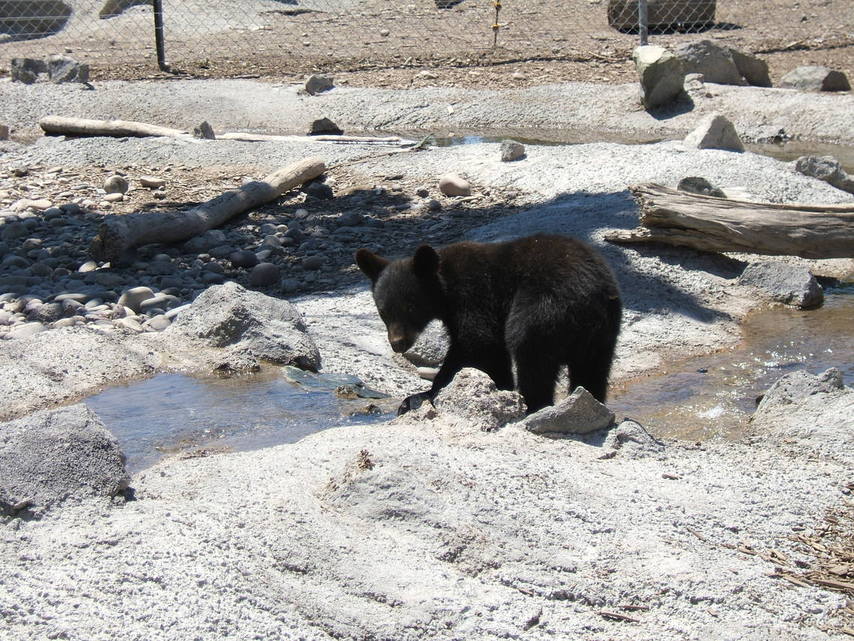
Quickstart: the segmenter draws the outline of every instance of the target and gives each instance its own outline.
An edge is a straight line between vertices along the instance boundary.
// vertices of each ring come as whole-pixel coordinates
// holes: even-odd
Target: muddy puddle
[[[820,309],[806,311],[777,307],[755,312],[745,321],[743,342],[733,349],[672,364],[656,375],[627,382],[612,391],[608,404],[619,418],[627,417],[637,420],[658,437],[703,440],[715,437],[738,439],[745,434],[748,419],[756,407],[757,398],[784,374],[803,369],[815,374],[834,366],[842,371],[846,386],[854,385],[854,284],[826,291],[825,303]]]
[[[145,381],[110,388],[86,399],[86,403],[117,438],[127,458],[128,469],[133,473],[152,465],[165,455],[200,456],[213,452],[256,449],[296,441],[310,434],[333,426],[376,422],[390,418],[389,403],[382,396],[362,387],[354,377],[329,375],[321,377],[290,368],[271,368],[260,373],[225,379],[215,378],[196,378],[179,374],[161,374]]]

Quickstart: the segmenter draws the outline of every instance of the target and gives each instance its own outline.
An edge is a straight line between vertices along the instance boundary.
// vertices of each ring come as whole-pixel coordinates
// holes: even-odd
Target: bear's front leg
[[[433,396],[430,391],[411,395],[405,398],[398,408],[397,413],[398,416],[402,415],[412,410],[416,410],[426,401],[432,401]]]
[[[430,390],[412,395],[404,399],[397,411],[397,415],[401,415],[407,412],[418,408],[426,401],[432,401],[442,388],[446,386],[462,368],[464,360],[462,356],[462,351],[457,347],[452,344],[448,351],[445,359],[434,379]]]

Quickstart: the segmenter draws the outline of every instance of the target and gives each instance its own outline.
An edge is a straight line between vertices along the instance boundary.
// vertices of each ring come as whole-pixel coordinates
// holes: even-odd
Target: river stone
[[[316,74],[312,74],[305,80],[304,88],[307,94],[314,95],[330,90],[334,87],[334,81],[332,77]]]
[[[131,288],[122,293],[118,301],[118,304],[130,308],[135,312],[139,312],[142,302],[155,296],[154,292],[149,287],[142,286]]]
[[[502,162],[511,162],[522,159],[526,156],[526,151],[523,144],[510,139],[502,141],[500,149]]]
[[[687,135],[683,142],[686,147],[698,149],[719,149],[738,152],[744,151],[744,147],[731,121],[719,113],[712,113],[702,119],[696,129]]]
[[[275,264],[267,262],[262,262],[253,267],[249,275],[248,281],[250,286],[255,287],[267,287],[272,285],[278,283],[281,276],[281,270],[279,266]]]
[[[62,303],[50,302],[52,303],[44,303],[36,306],[28,312],[27,317],[28,321],[35,321],[47,324],[52,323],[63,317],[63,308]]]
[[[678,190],[697,194],[711,196],[719,198],[726,198],[726,194],[720,189],[714,186],[713,184],[703,177],[689,176],[680,180],[677,186]]]
[[[12,58],[10,68],[10,74],[12,82],[20,82],[24,84],[34,84],[38,79],[39,74],[47,73],[47,66],[43,60],[31,58]]]
[[[754,436],[771,442],[782,448],[802,452],[806,449],[821,456],[837,460],[849,466],[851,460],[851,453],[854,449],[854,389],[844,386],[842,373],[837,368],[831,368],[816,376],[804,370],[787,374],[776,381],[764,395],[750,421],[750,428]]]
[[[676,47],[673,54],[680,59],[685,73],[701,73],[705,82],[733,85],[745,85],[746,83],[735,62],[730,50],[708,39],[685,43]]]
[[[729,51],[736,66],[739,72],[749,85],[761,87],[772,87],[769,71],[768,64],[759,58],[730,47]]]
[[[125,459],[114,436],[107,430],[92,410],[83,403],[57,409],[36,412],[26,417],[0,424],[0,510],[8,514],[24,507],[38,513],[59,502],[98,496],[111,497],[125,491],[130,480],[125,468]]]
[[[230,254],[228,258],[231,263],[234,267],[247,269],[254,267],[259,264],[259,260],[257,256],[254,252],[246,250],[238,250]]]
[[[567,433],[584,434],[609,427],[614,422],[614,413],[596,399],[584,387],[577,387],[573,393],[555,405],[545,407],[523,419],[517,425],[535,433]]]
[[[164,187],[166,183],[165,179],[154,176],[147,175],[139,176],[139,181],[140,185],[149,189],[158,189]]]
[[[831,156],[801,156],[795,162],[795,170],[805,175],[820,179],[839,189],[846,191],[850,193],[854,193],[854,181],[842,167],[838,160]]]
[[[320,354],[312,338],[308,335],[304,321],[295,307],[288,302],[246,289],[233,282],[223,284],[210,287],[197,297],[190,307],[178,316],[167,331],[193,337],[212,347],[227,348],[238,355],[243,353],[255,358],[279,364],[289,364],[316,372],[320,365]]]
[[[73,82],[80,83],[89,83],[89,65],[78,61],[70,57],[57,54],[49,56],[47,60],[47,70],[50,81],[57,84]]]
[[[771,300],[806,309],[820,306],[823,301],[823,289],[812,274],[805,268],[778,262],[760,262],[749,265],[739,277],[738,282],[743,285],[753,286],[766,293]]]
[[[818,92],[823,91],[847,91],[851,89],[847,76],[843,73],[823,66],[808,65],[806,66],[799,66],[784,76],[779,83],[779,87],[784,88]]]
[[[112,175],[106,179],[103,187],[107,194],[123,194],[129,190],[129,183],[127,179],[122,176],[116,175]]]
[[[142,324],[143,329],[155,331],[163,331],[171,325],[171,321],[163,314],[159,314],[146,321]]]
[[[625,419],[617,427],[609,432],[603,444],[603,449],[607,450],[603,458],[612,458],[616,456],[622,458],[637,459],[652,456],[660,457],[665,448],[664,444],[654,438],[644,429],[642,425],[630,419]]]
[[[323,256],[318,254],[318,255],[307,256],[302,260],[302,264],[303,268],[307,270],[314,271],[322,268],[326,261]]]
[[[183,244],[183,249],[188,252],[193,253],[202,253],[207,251],[213,247],[221,245],[225,243],[227,239],[226,235],[222,230],[215,229],[209,230],[200,235],[190,239]]]
[[[643,105],[647,110],[662,106],[674,101],[679,97],[683,90],[685,72],[681,59],[662,47],[653,45],[645,45],[634,48],[632,56],[640,81]]]
[[[450,173],[444,175],[439,179],[438,186],[441,193],[450,196],[467,196],[471,195],[471,187],[468,181],[464,179],[456,173]]]
[[[207,121],[203,121],[193,128],[193,136],[198,139],[204,139],[213,140],[216,138],[215,133],[211,125]]]
[[[441,390],[434,400],[434,405],[440,412],[462,417],[482,430],[495,430],[524,416],[524,403],[520,394],[514,391],[498,390],[490,377],[482,371],[472,368],[463,368],[448,385]]]
[[[332,121],[328,118],[325,117],[312,121],[308,135],[343,135],[343,131]]]

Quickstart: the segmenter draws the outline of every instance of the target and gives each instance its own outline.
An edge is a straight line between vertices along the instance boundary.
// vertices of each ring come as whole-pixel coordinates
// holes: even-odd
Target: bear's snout
[[[394,352],[398,353],[402,353],[411,348],[415,341],[415,337],[398,331],[393,332],[390,330],[388,334],[388,340]]]

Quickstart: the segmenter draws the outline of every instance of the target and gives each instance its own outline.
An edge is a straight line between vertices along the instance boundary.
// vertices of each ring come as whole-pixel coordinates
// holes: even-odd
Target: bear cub
[[[374,300],[388,331],[388,339],[395,353],[408,351],[429,322],[438,318],[445,324],[451,341],[447,355],[429,391],[405,398],[398,411],[399,415],[434,397],[462,368],[473,367],[487,373],[501,390],[519,389],[530,414],[553,403],[555,382],[563,364],[569,367],[570,391],[581,385],[602,403],[606,400],[607,385],[621,319],[621,306],[616,279],[603,258],[589,246],[573,238],[556,235],[537,235],[507,242],[493,243],[459,242],[437,250],[427,245],[419,246],[413,257],[391,261],[363,248],[355,256],[359,268],[371,280]]]

